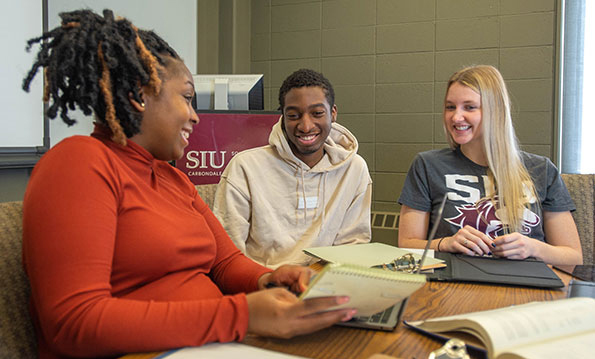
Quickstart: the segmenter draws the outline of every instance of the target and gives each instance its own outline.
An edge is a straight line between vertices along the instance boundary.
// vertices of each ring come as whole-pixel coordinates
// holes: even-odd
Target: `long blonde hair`
[[[522,227],[524,210],[530,206],[529,200],[531,195],[539,203],[534,184],[528,172],[521,159],[518,143],[512,123],[509,95],[504,81],[499,71],[493,66],[480,65],[465,68],[452,75],[448,82],[447,93],[453,83],[458,83],[472,89],[480,95],[482,116],[481,123],[483,127],[483,144],[489,168],[488,177],[495,186],[495,192],[490,192],[490,188],[485,188],[487,197],[493,202],[500,214],[499,216],[504,225],[506,232],[519,231]],[[445,131],[450,145],[453,149],[459,146],[453,139],[449,132]],[[494,200],[497,193],[498,201]]]

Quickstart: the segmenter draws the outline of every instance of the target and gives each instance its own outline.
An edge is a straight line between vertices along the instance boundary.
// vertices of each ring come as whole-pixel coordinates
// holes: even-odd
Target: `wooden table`
[[[386,332],[335,326],[311,334],[288,339],[276,339],[248,335],[243,343],[263,348],[316,359],[366,359],[374,354],[379,353],[400,358],[411,358],[426,359],[431,352],[441,347],[443,342],[418,333],[400,324],[394,332]],[[407,320],[420,320],[430,318],[492,309],[535,301],[544,301],[565,298],[571,276],[560,271],[554,270],[565,284],[564,288],[555,290],[481,284],[462,283],[428,282],[411,297],[402,319]],[[139,359],[152,358],[156,354],[136,354],[124,356],[125,359]],[[483,357],[476,354],[470,352],[471,357]]]

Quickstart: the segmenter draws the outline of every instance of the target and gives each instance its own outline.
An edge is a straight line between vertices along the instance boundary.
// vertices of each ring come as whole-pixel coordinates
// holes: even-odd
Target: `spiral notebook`
[[[426,275],[391,271],[348,264],[336,264],[327,264],[310,284],[307,290],[301,294],[300,299],[307,299],[321,297],[346,295],[350,297],[350,302],[330,308],[330,310],[345,308],[356,308],[358,316],[371,316],[384,310],[402,301],[426,283]]]

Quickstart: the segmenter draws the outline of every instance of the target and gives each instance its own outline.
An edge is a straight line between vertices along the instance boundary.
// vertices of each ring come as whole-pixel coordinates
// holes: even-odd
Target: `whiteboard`
[[[16,53],[14,64],[6,66],[3,61],[0,94],[0,147],[22,147],[41,146],[43,137],[42,82],[41,71],[36,77],[33,83],[31,94],[24,93],[20,88],[22,80],[33,61],[33,56],[24,52],[25,41],[42,33],[42,4],[37,1],[21,1],[1,0],[3,7],[12,9],[4,12],[1,27],[2,41],[8,45],[7,54]],[[48,0],[48,26],[50,30],[60,23],[59,12],[88,8],[100,14],[106,8],[113,10],[115,15],[125,17],[141,29],[153,30],[171,45],[184,60],[191,73],[196,73],[197,55],[197,0],[178,0],[174,1],[152,0]],[[50,145],[53,146],[64,138],[76,134],[89,135],[92,131],[94,118],[86,116],[77,110],[69,112],[69,116],[78,122],[69,128],[59,117],[50,121]],[[12,55],[2,57],[12,59]]]

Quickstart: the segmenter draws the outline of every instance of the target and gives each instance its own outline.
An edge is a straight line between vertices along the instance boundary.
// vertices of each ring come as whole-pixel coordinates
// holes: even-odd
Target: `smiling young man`
[[[274,268],[284,264],[308,264],[311,259],[301,251],[309,247],[369,242],[371,235],[370,221],[371,181],[366,163],[357,153],[358,143],[355,137],[344,127],[336,123],[337,113],[332,85],[321,73],[302,68],[290,75],[282,84],[279,94],[280,109],[283,115],[273,128],[269,138],[269,145],[244,151],[234,157],[224,171],[216,193],[214,212],[234,242],[247,256],[264,265]]]

